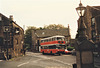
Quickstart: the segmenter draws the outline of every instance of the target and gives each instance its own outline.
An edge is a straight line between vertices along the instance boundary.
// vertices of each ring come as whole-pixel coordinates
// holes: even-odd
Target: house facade
[[[38,52],[39,51],[40,41],[41,39],[53,36],[58,35],[65,36],[66,44],[67,46],[70,42],[71,37],[70,33],[70,29],[68,25],[68,28],[58,29],[46,29],[36,30],[32,30],[32,43],[31,50],[35,52]]]
[[[9,18],[0,13],[0,54],[5,54],[5,56],[9,56],[11,58],[12,57],[16,57],[22,55],[23,46],[24,42],[24,30],[17,24],[15,24],[17,23],[13,21],[13,16],[10,16]]]

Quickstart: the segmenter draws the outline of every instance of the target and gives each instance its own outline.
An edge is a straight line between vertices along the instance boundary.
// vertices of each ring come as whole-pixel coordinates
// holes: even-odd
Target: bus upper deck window
[[[58,38],[56,39],[61,41],[63,39],[59,37],[56,37]]]
[[[54,38],[52,38],[52,41],[54,41]]]
[[[43,41],[44,40],[41,40],[41,44]]]
[[[64,39],[66,38],[62,38],[62,41],[66,40]]]
[[[54,40],[55,41],[58,39],[55,37]]]

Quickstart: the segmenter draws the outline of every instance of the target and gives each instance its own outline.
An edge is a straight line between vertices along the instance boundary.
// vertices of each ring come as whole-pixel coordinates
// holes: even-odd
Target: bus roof
[[[61,37],[65,38],[66,37],[59,35],[55,35],[57,36],[53,36],[46,38],[40,39],[43,40],[56,37]]]

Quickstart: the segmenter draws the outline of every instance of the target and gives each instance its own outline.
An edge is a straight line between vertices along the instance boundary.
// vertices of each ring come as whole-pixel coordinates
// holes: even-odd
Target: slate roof
[[[9,22],[10,24],[10,19],[1,13],[0,14],[0,15],[2,18],[4,25],[8,25]],[[24,29],[15,22],[13,20],[12,22],[22,29],[22,30]]]
[[[93,17],[95,17],[100,14],[100,6],[86,6],[90,8],[90,13],[91,13]]]
[[[48,37],[57,35],[68,36],[69,36],[69,32],[68,28],[63,28],[65,29],[46,29],[40,30],[36,30],[35,33],[37,36],[38,37]]]
[[[92,6],[98,9],[100,9],[100,6]]]

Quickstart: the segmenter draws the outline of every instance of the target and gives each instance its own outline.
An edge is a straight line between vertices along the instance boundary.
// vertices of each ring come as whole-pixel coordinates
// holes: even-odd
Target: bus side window
[[[44,49],[47,49],[47,46],[44,46]]]
[[[46,40],[43,41],[46,42]]]
[[[48,43],[48,38],[47,41]]]
[[[44,49],[44,46],[42,46],[42,49]]]
[[[58,38],[56,39],[61,41],[63,39],[59,37],[56,37]]]
[[[57,37],[53,38],[56,40],[54,41],[57,41]]]
[[[49,49],[52,49],[52,46],[49,46]]]
[[[53,49],[56,49],[56,45],[53,45]]]
[[[62,38],[62,41],[66,40],[64,39],[66,38]]]
[[[49,38],[49,43],[51,41]]]
[[[55,41],[54,37],[53,39],[52,37],[52,41]]]
[[[45,40],[41,40],[41,43],[45,42],[43,41]]]

